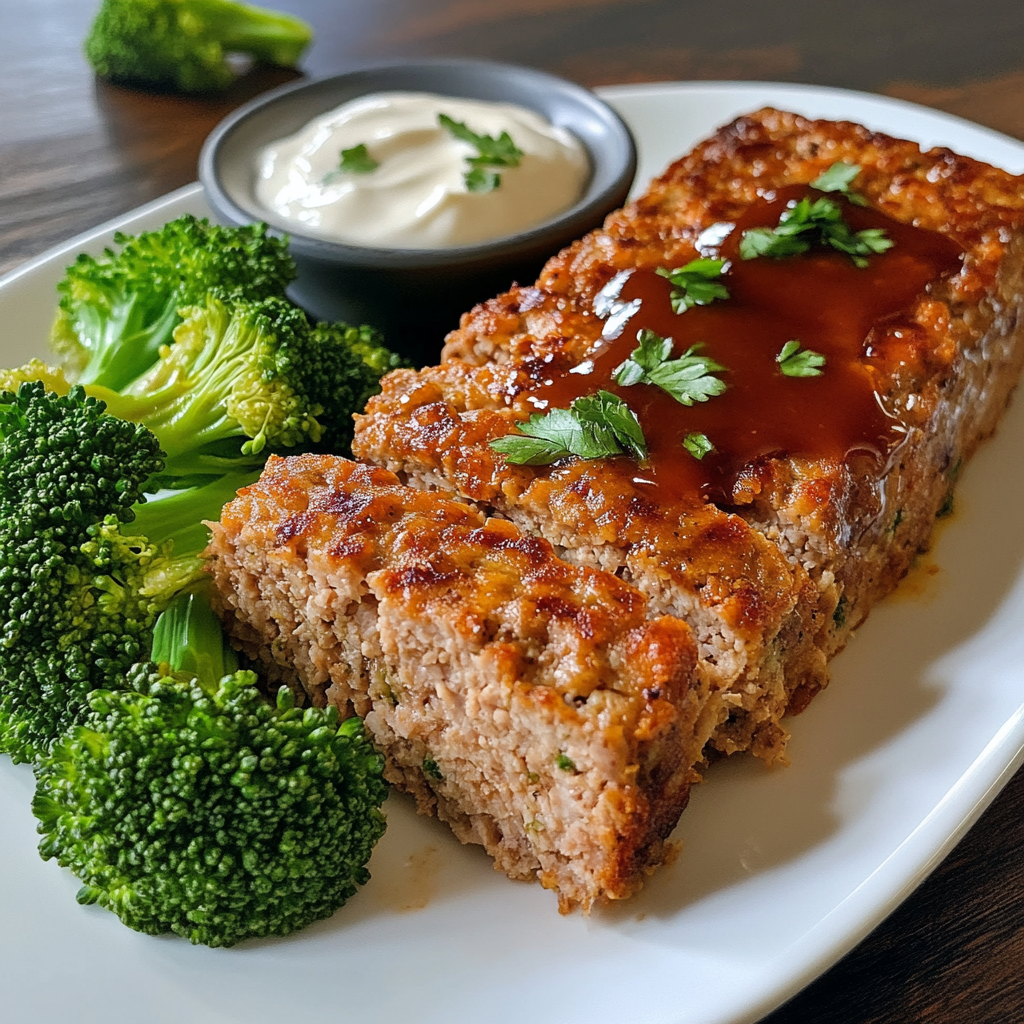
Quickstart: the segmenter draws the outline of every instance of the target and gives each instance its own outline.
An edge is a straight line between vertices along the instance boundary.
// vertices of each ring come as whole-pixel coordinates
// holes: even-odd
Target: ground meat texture
[[[1024,180],[942,149],[927,151],[850,123],[815,121],[769,109],[737,119],[669,168],[642,196],[549,262],[535,285],[518,286],[470,311],[449,337],[439,366],[393,372],[357,421],[353,452],[366,466],[311,456],[270,462],[262,480],[229,505],[214,532],[212,569],[223,616],[236,641],[276,679],[362,715],[387,755],[389,777],[449,823],[462,840],[483,843],[503,870],[557,889],[562,909],[627,896],[666,853],[665,840],[706,760],[747,749],[768,762],[785,760],[785,714],[802,710],[827,681],[827,664],[878,599],[893,589],[927,539],[964,461],[994,428],[1024,361]],[[701,235],[713,225],[734,220],[775,189],[808,185],[838,160],[860,165],[855,187],[872,210],[952,239],[963,254],[961,269],[930,281],[906,308],[873,324],[863,340],[862,365],[898,437],[882,459],[771,454],[740,468],[727,493],[707,501],[653,499],[628,459],[565,460],[546,467],[514,466],[489,446],[527,417],[530,391],[551,367],[574,368],[599,349],[604,321],[593,310],[596,294],[621,271],[679,267],[700,255]]]
[[[802,709],[827,681],[826,665],[877,600],[893,589],[927,539],[963,462],[994,427],[1018,378],[1024,351],[1024,179],[941,149],[928,151],[847,122],[812,121],[768,108],[736,120],[670,167],[645,194],[549,262],[535,285],[515,288],[471,310],[449,337],[440,366],[391,374],[356,425],[355,457],[387,467],[418,487],[443,491],[508,517],[524,530],[545,536],[566,561],[605,568],[638,587],[658,613],[677,615],[692,624],[708,674],[735,707],[711,740],[725,754],[747,748],[768,761],[784,759],[784,714]],[[864,340],[864,364],[884,407],[903,436],[884,459],[760,458],[739,474],[728,500],[678,507],[654,507],[624,458],[529,467],[511,465],[488,445],[526,417],[520,402],[550,365],[579,365],[599,347],[603,322],[594,311],[595,296],[618,272],[682,266],[699,255],[698,240],[711,225],[733,221],[771,190],[810,183],[838,160],[860,165],[855,187],[869,205],[896,221],[935,231],[955,241],[964,254],[960,272],[931,282],[906,309],[874,325]]]
[[[402,486],[390,473],[325,455],[271,459],[261,479],[225,508],[209,549],[218,608],[232,637],[268,678],[289,684],[315,704],[335,703],[345,714],[360,713],[387,760],[388,780],[414,795],[421,811],[438,813],[463,841],[481,843],[508,874],[556,889],[564,908],[628,896],[671,850],[665,843],[699,774],[705,743],[728,710],[700,665],[691,631],[678,617],[653,615],[643,594],[614,575],[558,560],[547,542],[437,495]]]

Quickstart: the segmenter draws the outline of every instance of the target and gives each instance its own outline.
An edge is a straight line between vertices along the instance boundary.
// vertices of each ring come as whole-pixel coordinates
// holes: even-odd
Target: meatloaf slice
[[[487,442],[509,432],[524,414],[506,404],[508,395],[524,392],[529,371],[515,364],[471,366],[454,359],[438,367],[392,374],[363,417],[358,417],[356,451],[361,458],[382,463],[416,487],[452,494],[512,520],[525,532],[544,536],[563,560],[616,572],[646,595],[653,613],[682,617],[694,630],[701,658],[716,689],[723,693],[731,711],[714,735],[714,746],[726,754],[749,748],[768,762],[783,758],[786,734],[780,723],[798,686],[811,695],[826,681],[825,638],[832,628],[837,596],[830,576],[813,582],[803,567],[786,556],[741,516],[706,503],[659,506],[634,483],[635,468],[629,460],[571,461],[542,470],[510,465]]]
[[[480,842],[511,877],[534,878],[557,891],[562,909],[629,896],[669,851],[666,841],[697,778],[705,743],[728,710],[720,694],[710,687],[689,628],[677,617],[656,614],[640,591],[609,573],[556,559],[548,543],[441,496],[403,486],[391,473],[330,456],[271,457],[261,479],[225,507],[209,548],[218,611],[236,642],[271,678],[300,690],[316,705],[335,704],[344,714],[360,713],[386,759],[388,780],[413,794],[421,811],[438,813],[464,842]]]
[[[652,609],[690,621],[714,684],[740,701],[711,741],[725,752],[748,747],[771,759],[781,753],[783,712],[801,709],[826,680],[824,666],[879,598],[894,587],[924,544],[962,463],[996,422],[1018,378],[1024,351],[1024,179],[943,149],[929,150],[844,122],[813,121],[769,108],[736,120],[671,166],[641,197],[549,262],[535,285],[516,287],[468,313],[447,343],[440,366],[391,374],[356,425],[355,456],[387,467],[413,485],[454,494],[548,539],[565,560],[610,568],[645,593]],[[727,492],[698,503],[660,504],[636,481],[635,466],[623,458],[589,462],[569,458],[550,467],[511,466],[489,444],[534,413],[539,381],[554,372],[577,371],[598,360],[607,343],[599,296],[622,273],[642,275],[720,254],[723,235],[757,203],[786,188],[805,187],[839,160],[859,167],[855,188],[868,208],[901,225],[936,233],[963,253],[957,270],[928,279],[905,307],[867,326],[857,358],[891,424],[891,442],[880,456],[810,457],[798,450],[771,451],[738,471]],[[895,267],[900,244],[874,264]],[[803,257],[777,263],[802,273]]]

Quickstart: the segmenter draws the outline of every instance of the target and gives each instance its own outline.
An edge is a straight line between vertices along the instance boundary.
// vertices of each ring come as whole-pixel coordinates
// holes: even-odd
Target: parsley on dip
[[[352,245],[409,249],[446,248],[484,242],[530,229],[573,205],[583,193],[591,170],[585,148],[572,134],[524,107],[423,93],[383,92],[359,97],[315,119],[296,133],[266,146],[257,157],[257,199],[280,220],[293,222],[295,231]]]

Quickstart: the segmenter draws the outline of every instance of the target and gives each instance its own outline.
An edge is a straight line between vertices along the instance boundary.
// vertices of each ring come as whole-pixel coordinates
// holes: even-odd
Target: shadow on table
[[[132,186],[142,187],[138,204],[196,179],[198,155],[205,138],[220,121],[235,109],[261,93],[301,77],[298,72],[280,68],[256,67],[236,80],[230,90],[215,96],[188,96],[165,92],[150,92],[113,84],[99,79],[95,81],[96,106],[103,120],[112,158],[122,173],[129,172]]]

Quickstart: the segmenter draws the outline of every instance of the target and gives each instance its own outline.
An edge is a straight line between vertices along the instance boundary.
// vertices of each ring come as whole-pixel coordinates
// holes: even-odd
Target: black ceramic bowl
[[[200,156],[199,173],[209,204],[224,222],[237,225],[263,220],[289,237],[300,275],[291,291],[292,299],[319,318],[371,324],[383,330],[390,345],[420,361],[435,361],[445,333],[457,326],[460,312],[517,282],[533,281],[545,259],[601,222],[605,215],[624,202],[636,170],[636,150],[630,133],[616,113],[590,91],[562,79],[525,67],[470,60],[435,60],[369,67],[329,78],[291,84],[264,94],[227,117],[209,137]],[[538,112],[549,121],[572,132],[585,145],[591,164],[590,180],[579,202],[557,216],[525,231],[474,245],[433,249],[374,248],[337,243],[297,232],[294,224],[279,221],[255,199],[256,153],[273,141],[293,133],[314,118],[358,96],[377,91],[414,91],[517,104]]]

